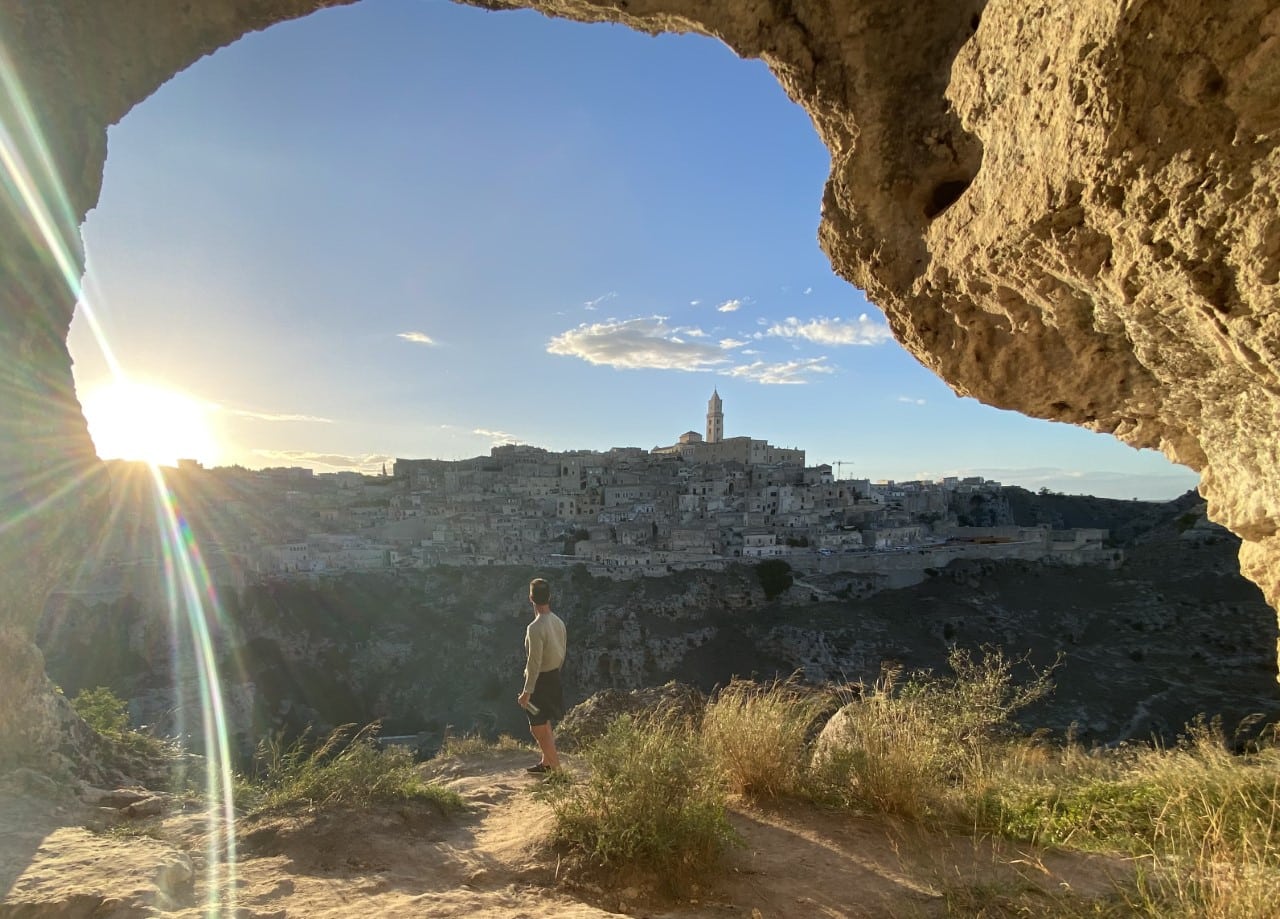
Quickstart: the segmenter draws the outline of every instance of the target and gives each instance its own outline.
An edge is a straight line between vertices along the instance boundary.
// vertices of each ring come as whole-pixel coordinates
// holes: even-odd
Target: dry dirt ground
[[[651,880],[591,878],[571,869],[545,841],[550,809],[530,793],[540,780],[523,772],[532,754],[511,752],[425,763],[427,774],[459,792],[468,805],[462,813],[442,814],[431,807],[389,807],[374,811],[310,814],[241,820],[233,869],[204,812],[178,807],[153,817],[121,818],[79,803],[59,803],[12,787],[0,794],[0,919],[171,917],[233,916],[237,919],[284,919],[288,917],[499,917],[506,919],[566,919],[626,915],[659,918],[919,917],[1047,913],[1055,900],[1105,898],[1128,869],[1122,861],[1043,852],[959,836],[939,836],[874,820],[792,806],[773,809],[734,807],[732,821],[746,843],[729,856],[727,870],[684,901],[661,900]]]

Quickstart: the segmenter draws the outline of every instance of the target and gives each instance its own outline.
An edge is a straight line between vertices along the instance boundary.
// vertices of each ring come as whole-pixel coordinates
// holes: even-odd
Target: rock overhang
[[[757,2],[737,0],[486,0],[473,4],[492,10],[528,8],[581,21],[614,21],[648,32],[699,32],[766,62],[790,97],[807,111],[832,156],[818,238],[836,270],[883,308],[898,339],[955,390],[996,406],[1113,434],[1133,446],[1156,448],[1199,471],[1212,516],[1245,539],[1241,564],[1274,606],[1280,601],[1280,315],[1280,76],[1280,9],[1268,0],[1222,5],[982,0],[905,5],[896,0]],[[0,641],[24,665],[0,668],[7,698],[23,698],[39,681],[24,649],[59,570],[76,562],[101,518],[101,480],[73,390],[65,341],[76,297],[19,210],[2,215],[0,359],[8,398],[0,414],[6,531]],[[0,34],[60,176],[67,210],[77,224],[98,200],[108,127],[190,63],[248,33],[349,0],[216,0],[180,5],[144,0],[108,7],[61,1],[0,0]],[[10,96],[1,101],[5,124],[16,124],[20,111]],[[12,710],[0,720],[0,740],[23,718]]]

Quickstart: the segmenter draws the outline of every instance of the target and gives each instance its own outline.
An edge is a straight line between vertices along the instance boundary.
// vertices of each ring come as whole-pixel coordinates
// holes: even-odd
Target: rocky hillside
[[[1204,519],[1203,506],[1191,497],[1157,506],[1026,494],[1008,500],[1009,512],[1059,518],[1068,525],[1098,525],[1100,506],[1122,540],[1123,562],[1113,570],[1019,562],[957,561],[914,588],[863,595],[849,589],[848,574],[801,578],[776,600],[767,600],[754,567],[622,582],[592,577],[582,567],[554,574],[555,607],[571,629],[571,653],[566,669],[572,702],[605,688],[629,689],[676,679],[708,690],[736,675],[766,677],[797,672],[812,682],[874,680],[884,663],[941,670],[950,647],[996,646],[1041,668],[1060,659],[1055,696],[1027,714],[1027,726],[1065,731],[1073,724],[1083,737],[1103,743],[1154,734],[1169,738],[1198,713],[1223,716],[1229,725],[1252,712],[1280,718],[1274,656],[1276,620],[1257,589],[1239,574],[1236,539]],[[224,610],[211,635],[231,725],[245,751],[264,733],[384,719],[384,733],[441,736],[444,731],[524,732],[514,701],[520,678],[528,580],[538,571],[514,568],[443,568],[392,575],[354,575],[316,583],[272,581],[223,598]],[[199,737],[200,682],[185,627],[153,604],[131,596],[108,605],[61,598],[48,610],[39,637],[50,675],[69,693],[104,684],[129,700],[136,722]]]

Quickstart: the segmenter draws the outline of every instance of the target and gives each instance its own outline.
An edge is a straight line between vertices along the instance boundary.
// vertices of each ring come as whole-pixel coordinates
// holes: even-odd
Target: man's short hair
[[[535,578],[530,583],[530,597],[533,603],[537,605],[545,605],[549,604],[551,597],[551,586],[547,581],[541,578]]]

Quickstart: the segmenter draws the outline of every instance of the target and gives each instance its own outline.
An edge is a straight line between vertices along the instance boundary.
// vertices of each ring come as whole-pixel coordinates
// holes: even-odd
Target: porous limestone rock
[[[1280,9],[1273,0],[1214,2],[1132,0],[769,0],[476,0],[490,9],[525,7],[583,21],[616,21],[644,31],[700,32],[767,63],[791,98],[805,108],[832,156],[818,235],[835,268],[884,310],[898,339],[958,392],[997,406],[1113,434],[1135,447],[1153,447],[1201,472],[1211,517],[1243,537],[1242,566],[1275,606],[1280,597],[1280,477],[1277,473],[1280,328],[1276,308],[1280,279]],[[105,5],[72,0],[0,0],[8,92],[0,93],[0,114],[40,192],[0,211],[0,524],[0,711],[0,758],[21,757],[32,741],[18,737],[12,707],[31,705],[30,636],[48,590],[95,534],[100,487],[84,422],[74,399],[65,341],[83,260],[76,228],[98,196],[107,128],[189,63],[253,30],[339,4],[342,0],[127,0]]]
[[[626,715],[643,718],[657,718],[671,724],[681,723],[695,725],[700,722],[707,703],[705,695],[694,687],[672,681],[660,686],[626,691],[607,689],[594,694],[570,710],[556,729],[557,745],[566,752],[581,750],[592,741],[604,735],[610,724],[619,717]]]

